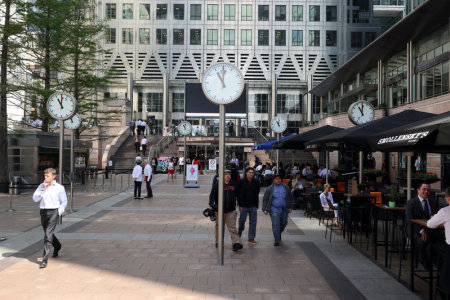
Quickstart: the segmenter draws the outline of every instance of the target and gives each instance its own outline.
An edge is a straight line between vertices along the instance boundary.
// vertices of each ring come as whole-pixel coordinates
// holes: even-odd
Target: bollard
[[[11,212],[15,211],[17,210],[13,209],[12,205],[13,199],[14,198],[10,196],[10,206],[8,211]]]

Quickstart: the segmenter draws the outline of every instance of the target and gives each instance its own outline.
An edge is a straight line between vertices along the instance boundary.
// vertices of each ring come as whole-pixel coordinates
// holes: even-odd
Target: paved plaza
[[[228,232],[225,238],[225,264],[221,268],[217,264],[217,251],[215,247],[214,223],[201,214],[207,206],[213,176],[209,174],[200,176],[200,189],[183,189],[181,176],[177,176],[174,182],[166,182],[166,175],[156,174],[153,184],[154,198],[134,201],[131,189],[118,194],[111,191],[92,193],[81,190],[75,194],[74,203],[75,212],[64,216],[62,225],[58,225],[56,233],[63,246],[58,258],[50,258],[46,269],[38,269],[42,256],[42,245],[43,233],[40,225],[38,205],[32,201],[31,194],[12,196],[15,212],[8,212],[10,196],[0,196],[0,235],[9,238],[0,243],[0,299],[243,299],[419,299],[404,286],[346,242],[339,234],[334,235],[331,243],[324,236],[324,225],[318,226],[318,220],[306,218],[301,210],[292,211],[281,247],[273,247],[270,218],[258,211],[257,245],[247,243],[247,227],[242,236],[243,250],[236,252],[232,251]]]

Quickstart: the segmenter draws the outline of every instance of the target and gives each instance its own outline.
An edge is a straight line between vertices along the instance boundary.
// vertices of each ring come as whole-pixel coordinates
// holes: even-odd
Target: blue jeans
[[[257,216],[257,208],[255,207],[242,207],[242,211],[240,211],[239,223],[239,227],[238,232],[243,232],[245,228],[245,224],[247,217],[247,213],[249,216],[249,226],[248,239],[254,239],[256,234]]]
[[[274,237],[275,242],[280,242],[281,240],[281,234],[284,230],[287,225],[288,221],[288,210],[286,209],[280,213],[274,212],[270,212],[271,219],[272,223],[272,229]]]

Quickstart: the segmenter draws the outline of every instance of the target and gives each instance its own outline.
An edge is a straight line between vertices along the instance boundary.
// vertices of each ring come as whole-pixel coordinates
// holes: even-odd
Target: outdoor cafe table
[[[349,215],[350,228],[350,232],[348,235],[348,239],[351,244],[352,242],[352,234],[353,232],[352,228],[353,214],[353,210],[366,207],[370,207],[369,206],[372,200],[376,198],[376,196],[372,195],[360,195],[344,194],[347,200],[344,203],[344,209],[346,208]],[[346,220],[344,217],[344,233],[345,235],[346,223],[345,225]],[[362,223],[361,226],[362,228]]]
[[[405,207],[389,207],[383,204],[375,204],[374,228],[373,240],[375,255],[375,260],[377,260],[378,252],[378,240],[377,236],[378,230],[378,210],[385,211],[386,215],[383,221],[384,225],[384,242],[383,244],[385,248],[385,267],[389,266],[388,265],[388,257],[389,235],[389,222],[388,213],[392,213],[395,217],[398,212],[404,214],[405,210]],[[394,222],[395,219],[393,216],[392,221]],[[392,232],[394,236],[394,231],[392,231]],[[393,243],[393,238],[392,241]]]
[[[414,287],[415,265],[415,239],[411,238],[411,275],[410,273],[411,279],[411,290],[414,291]],[[433,296],[433,258],[432,260],[433,253],[432,248],[430,250],[430,254],[429,258],[430,262],[429,273],[429,278],[428,282],[429,288],[428,295],[429,293],[429,299],[431,300]],[[410,222],[422,226],[428,230],[432,230],[443,229],[443,225],[441,225],[435,229],[427,228],[427,220],[423,219],[411,219]],[[432,234],[428,234],[430,246],[432,247]],[[412,237],[414,236],[414,226],[411,226],[411,230],[410,235]]]

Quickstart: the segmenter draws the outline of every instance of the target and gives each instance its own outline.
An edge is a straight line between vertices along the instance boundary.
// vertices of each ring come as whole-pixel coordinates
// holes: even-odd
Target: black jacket
[[[239,187],[238,192],[239,190],[238,199],[238,203],[240,207],[254,207],[258,208],[259,206],[259,194],[260,190],[259,183],[254,179],[251,181],[248,180],[247,177],[245,177],[239,181]]]
[[[407,235],[410,236],[411,232],[411,226],[413,225],[410,221],[410,219],[426,219],[424,211],[421,203],[419,198],[415,197],[408,201],[406,205],[405,212],[405,219],[407,227]],[[431,210],[431,216],[437,213],[439,209],[439,204],[436,199],[428,198],[428,202],[430,206]],[[422,228],[418,225],[414,224],[414,228],[413,229],[416,236],[420,235],[420,231]]]
[[[224,184],[224,199],[223,203],[224,213],[232,212],[232,211],[236,210],[236,204],[238,193],[238,189],[236,185],[233,181],[229,181],[231,182],[228,184]],[[216,211],[218,211],[218,183],[217,183],[215,184],[214,184],[209,197],[209,205]]]

